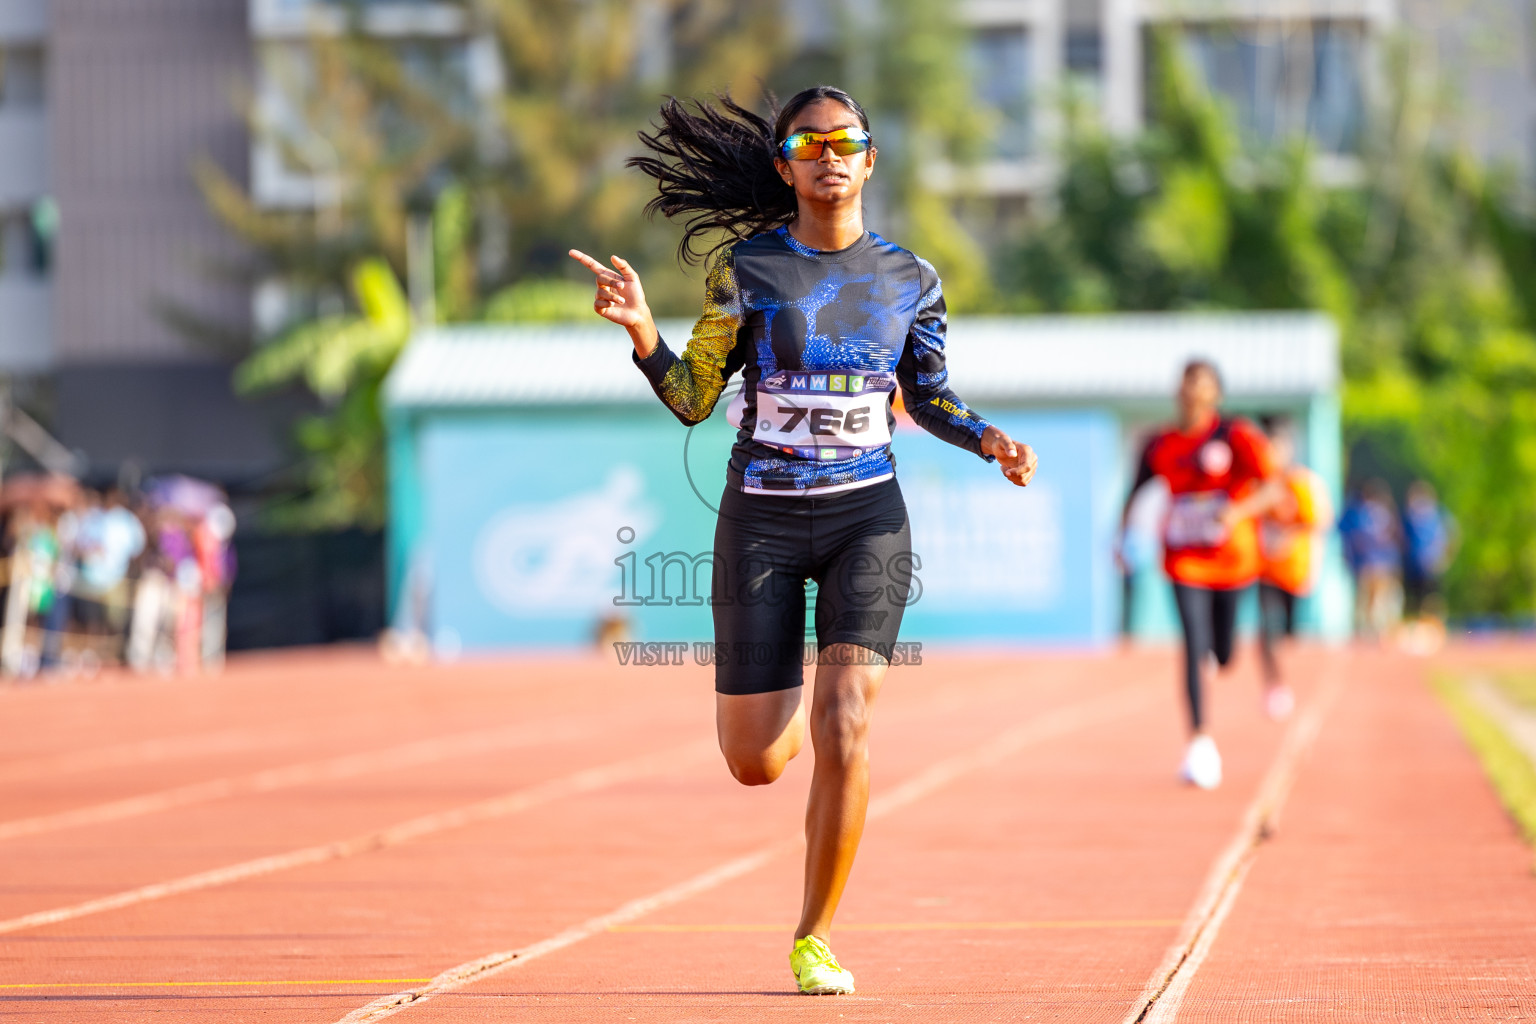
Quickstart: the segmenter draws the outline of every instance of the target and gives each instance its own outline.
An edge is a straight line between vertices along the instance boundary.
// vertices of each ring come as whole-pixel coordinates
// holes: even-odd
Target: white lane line
[[[84,750],[36,757],[0,766],[0,784],[39,778],[56,778],[64,774],[153,763],[215,754],[232,753],[294,744],[304,738],[298,733],[232,729],[216,732],[164,737]]]
[[[344,1016],[337,1024],[369,1024],[450,992],[576,944],[588,938],[687,899],[753,871],[779,855],[802,846],[802,837],[796,836],[768,844],[751,853],[735,858],[675,885],[624,904],[548,938],[517,949],[493,953],[443,971],[428,984],[374,1000]],[[966,774],[1001,761],[1025,748],[1141,709],[1161,698],[1161,693],[1142,687],[1120,689],[1112,694],[1047,713],[1029,723],[1007,731],[968,752],[938,762],[870,802],[867,817],[871,822],[908,806]]]
[[[1332,655],[1315,697],[1302,708],[1284,737],[1281,746],[1252,801],[1248,805],[1235,835],[1214,861],[1174,943],[1125,1018],[1125,1024],[1167,1024],[1175,1020],[1189,986],[1208,955],[1239,893],[1262,843],[1275,834],[1283,807],[1303,762],[1340,692],[1344,673],[1338,662],[1339,655]]]
[[[416,741],[387,748],[268,769],[244,775],[218,778],[99,804],[46,815],[0,822],[0,841],[66,828],[110,822],[234,796],[266,793],[299,786],[344,780],[378,772],[401,769],[540,743],[566,740],[586,734],[571,727],[526,724],[513,728],[469,732]]]
[[[1007,731],[966,753],[939,762],[869,802],[868,816],[870,820],[877,819],[914,802],[970,772],[1001,761],[1030,746],[1151,705],[1161,696],[1161,692],[1143,686],[1121,689],[1108,695],[1046,713],[1030,722]]]
[[[302,848],[128,890],[97,899],[0,921],[0,935],[132,906],[294,868],[337,860],[395,846],[426,836],[515,814],[541,805],[595,791],[643,777],[664,773],[716,752],[714,742],[693,742],[674,748],[589,769],[458,808],[417,817],[380,830],[329,843]]]
[[[611,927],[626,923],[742,876],[762,866],[779,854],[794,849],[800,842],[798,837],[773,843],[747,855],[731,860],[676,885],[622,905],[610,912],[590,919],[549,938],[512,951],[493,953],[442,972],[424,986],[381,998],[346,1015],[341,1021],[346,1024],[379,1020],[426,1001],[433,997],[576,944]]]

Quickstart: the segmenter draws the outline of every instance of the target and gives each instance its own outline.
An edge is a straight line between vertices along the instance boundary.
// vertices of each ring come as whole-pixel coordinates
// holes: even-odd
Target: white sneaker
[[[1294,711],[1296,703],[1294,693],[1289,687],[1283,684],[1277,684],[1266,689],[1264,696],[1264,709],[1267,716],[1273,721],[1282,722],[1288,719]]]
[[[1220,785],[1222,778],[1222,765],[1220,755],[1213,740],[1208,736],[1198,736],[1189,744],[1179,773],[1183,780],[1202,789],[1209,790],[1214,789]]]

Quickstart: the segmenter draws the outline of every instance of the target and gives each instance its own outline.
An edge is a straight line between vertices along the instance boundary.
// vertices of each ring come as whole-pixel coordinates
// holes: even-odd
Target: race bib
[[[746,405],[743,399],[732,420],[750,430],[754,440],[806,459],[833,460],[851,457],[890,444],[891,438],[886,408],[895,385],[894,374],[871,374],[848,370],[840,371],[778,371],[759,380],[754,424],[742,423]]]
[[[1171,550],[1218,547],[1226,541],[1229,531],[1220,519],[1230,500],[1224,492],[1214,491],[1174,495],[1172,500],[1165,529],[1165,547]]]
[[[1303,531],[1295,526],[1281,524],[1265,518],[1260,525],[1260,535],[1261,551],[1266,559],[1277,561],[1289,556],[1303,535]]]

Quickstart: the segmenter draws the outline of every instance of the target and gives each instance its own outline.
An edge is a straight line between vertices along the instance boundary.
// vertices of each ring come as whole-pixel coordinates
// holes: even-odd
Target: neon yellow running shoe
[[[825,943],[815,936],[807,936],[797,940],[789,957],[791,967],[799,985],[800,993],[809,995],[852,994],[855,990],[853,975],[841,966]]]

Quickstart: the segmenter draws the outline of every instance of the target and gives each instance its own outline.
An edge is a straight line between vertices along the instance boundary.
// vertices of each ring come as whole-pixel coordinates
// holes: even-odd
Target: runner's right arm
[[[744,366],[745,359],[738,346],[738,337],[743,318],[741,300],[737,284],[733,251],[726,249],[711,265],[706,281],[703,312],[681,357],[673,353],[659,336],[654,350],[642,358],[637,350],[633,357],[660,399],[682,423],[691,427],[707,418],[715,406],[729,377]]]
[[[1159,436],[1155,435],[1144,445],[1139,462],[1137,473],[1129,490],[1123,507],[1121,529],[1122,536],[1129,521],[1131,509],[1137,494],[1143,486],[1151,480],[1156,474],[1152,466],[1152,453]]]
[[[1137,473],[1125,499],[1120,527],[1114,543],[1113,555],[1117,566],[1121,572],[1127,572],[1129,565],[1124,554],[1125,542],[1133,503],[1141,488],[1155,476],[1151,461],[1153,448],[1157,440],[1156,434],[1144,444],[1139,463]]]

